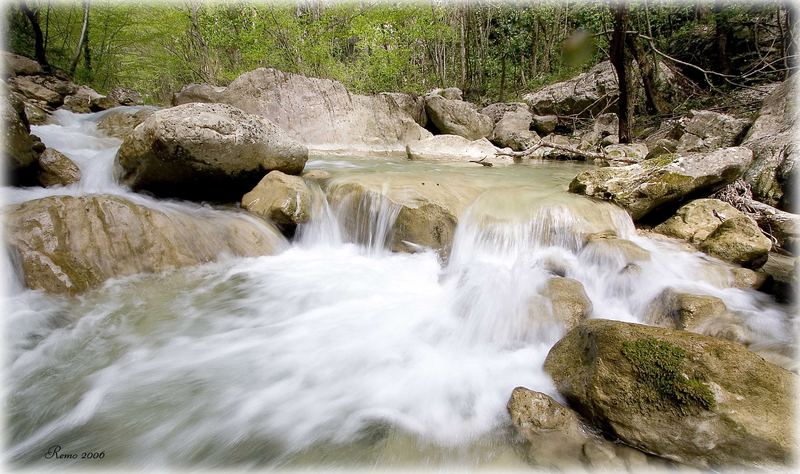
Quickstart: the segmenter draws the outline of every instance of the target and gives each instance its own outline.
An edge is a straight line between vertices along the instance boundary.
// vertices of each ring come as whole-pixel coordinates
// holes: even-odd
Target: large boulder
[[[425,110],[425,101],[424,97],[405,93],[387,92],[379,94],[393,100],[400,110],[401,110],[410,116],[416,123],[422,127],[427,126],[427,116]]]
[[[29,288],[55,293],[75,294],[99,285],[107,279],[145,272],[156,272],[213,261],[224,255],[252,256],[273,254],[284,242],[275,230],[255,219],[236,213],[218,211],[188,212],[146,207],[117,196],[105,195],[57,196],[34,200],[6,208],[4,216],[7,243],[13,258],[19,265],[22,279]]]
[[[544,393],[532,391],[522,387],[516,387],[506,405],[517,436],[522,439],[523,454],[528,462],[537,467],[570,472],[581,466],[616,471],[626,470],[636,472],[647,468],[647,457],[642,453],[628,447],[612,443],[599,436],[586,426],[577,414]]]
[[[564,81],[548,85],[523,97],[523,101],[529,105],[532,113],[539,115],[573,115],[581,117],[591,117],[612,109],[618,99],[619,91],[616,73],[610,61],[603,61],[586,72]],[[675,103],[685,95],[676,76],[664,62],[659,62],[658,71],[659,91],[668,103]],[[633,75],[636,86],[632,99],[640,106],[644,104],[644,93],[639,76],[638,67],[634,61]]]
[[[773,365],[736,343],[683,331],[605,320],[586,320],[571,331],[550,350],[545,362],[545,369],[572,407],[610,435],[617,437],[626,444],[659,456],[704,468],[737,465],[761,466],[788,462],[793,450],[793,408],[795,376],[783,368]]]
[[[739,144],[752,121],[716,112],[704,110],[692,110],[688,116],[681,119],[680,123],[683,133],[679,140],[677,149],[679,152],[710,151],[718,148],[735,146]]]
[[[306,148],[289,137],[275,125],[259,116],[249,114],[229,105],[192,103],[157,111],[148,117],[125,138],[117,154],[115,164],[116,172],[121,182],[136,190],[144,190],[160,195],[209,200],[237,199],[251,188],[269,171],[277,170],[290,174],[298,174],[303,170],[308,153]]]
[[[690,331],[696,333],[728,340],[747,345],[753,342],[753,335],[751,330],[743,323],[742,319],[730,312],[724,302],[720,298],[709,295],[695,294],[680,291],[673,288],[666,288],[646,307],[644,315],[644,321],[652,325],[669,328]]]
[[[425,100],[425,108],[430,123],[442,134],[458,135],[471,140],[489,137],[493,129],[493,122],[491,118],[478,112],[472,105],[464,101],[447,99],[439,95],[426,95]]]
[[[253,189],[243,196],[241,203],[242,207],[255,214],[272,221],[277,224],[288,225],[305,223],[311,218],[311,191],[303,178],[286,174],[279,171],[272,171],[265,176]]]
[[[665,235],[682,239],[696,245],[702,250],[730,262],[753,267],[757,267],[763,264],[772,245],[770,239],[763,234],[755,221],[727,203],[717,199],[697,199],[679,208],[674,215],[654,228],[654,231]]]
[[[204,83],[193,83],[185,86],[178,92],[174,93],[170,104],[174,106],[197,102],[204,103],[216,103],[222,101],[222,94],[226,88]]]
[[[144,103],[140,93],[130,88],[119,87],[115,87],[108,93],[108,97],[121,105],[126,106],[142,105]]]
[[[76,113],[90,113],[92,110],[92,100],[99,99],[103,97],[103,96],[92,89],[81,85],[74,94],[68,95],[64,98],[64,102],[61,108],[69,110]]]
[[[532,146],[538,142],[540,138],[536,132],[530,130],[532,119],[532,114],[522,107],[517,109],[505,112],[501,119],[496,123],[490,139],[491,142],[501,147],[508,147],[516,151],[524,150]]]
[[[28,99],[35,100],[43,102],[52,107],[57,107],[63,103],[63,95],[37,82],[35,78],[41,76],[19,76],[9,79],[9,85],[11,89],[18,92]]]
[[[627,210],[634,220],[639,220],[658,208],[675,205],[701,192],[709,194],[738,178],[752,161],[752,153],[749,149],[741,147],[719,149],[709,153],[693,153],[682,155],[666,155],[627,166],[599,168],[579,173],[569,185],[569,191],[576,193],[613,202]]]
[[[792,186],[797,173],[798,152],[794,141],[796,133],[797,116],[795,103],[797,95],[796,74],[783,83],[765,99],[758,117],[741,144],[753,150],[755,158],[743,177],[751,185],[754,197],[761,201],[789,212],[797,212],[792,206],[794,202]]]
[[[158,109],[155,107],[145,107],[134,111],[123,109],[111,109],[100,117],[97,123],[97,128],[106,134],[113,137],[123,139],[132,133],[135,128],[150,116]]]
[[[50,186],[59,185],[65,186],[79,182],[81,178],[80,168],[75,163],[62,153],[52,148],[47,148],[39,157],[38,163],[40,168],[38,178],[41,185],[46,187]]]
[[[495,124],[502,119],[506,112],[521,111],[530,112],[528,106],[523,103],[504,103],[494,103],[487,106],[480,110],[480,113],[489,117],[490,117]]]
[[[34,75],[42,74],[43,70],[40,64],[36,61],[32,59],[12,53],[3,51],[2,53],[5,75],[15,76]]]
[[[524,96],[523,101],[528,104],[533,113],[539,115],[573,115],[582,114],[587,116],[597,114],[609,107],[618,98],[618,88],[616,74],[609,60],[603,61],[586,72],[565,81],[552,84]]]
[[[241,75],[218,95],[217,101],[231,105],[251,114],[259,115],[278,126],[292,139],[307,146],[310,151],[317,153],[342,153],[387,154],[404,155],[406,143],[429,137],[431,134],[400,109],[392,98],[383,95],[371,96],[352,94],[340,83],[334,80],[306,77],[298,74],[286,73],[273,69],[260,68]]]
[[[12,93],[0,98],[0,109],[4,125],[3,156],[3,166],[13,174],[25,174],[31,167],[35,166],[39,154],[37,150],[41,144],[35,137],[30,134],[30,129],[25,112],[23,102]]]
[[[564,329],[569,330],[576,326],[585,319],[591,316],[593,308],[591,301],[585,291],[582,284],[578,281],[570,278],[560,277],[553,277],[546,282],[543,293],[550,304],[551,315],[554,321],[557,321]],[[541,311],[542,307],[535,307],[530,310],[536,314]]]
[[[414,160],[457,161],[461,162],[482,160],[493,163],[509,163],[513,161],[508,157],[497,156],[497,149],[485,138],[472,141],[457,135],[436,135],[424,140],[410,143],[407,147],[407,159]]]
[[[602,144],[604,140],[609,141],[609,137],[613,137],[610,141],[618,142],[619,120],[617,113],[605,113],[600,115],[593,121],[590,129],[580,136],[581,140],[594,146],[598,146]]]

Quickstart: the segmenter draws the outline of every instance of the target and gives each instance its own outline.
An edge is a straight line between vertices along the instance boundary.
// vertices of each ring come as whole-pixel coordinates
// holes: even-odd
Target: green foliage
[[[89,33],[90,65],[81,60],[75,74],[77,80],[104,92],[120,84],[140,90],[149,102],[166,102],[179,87],[192,82],[209,82],[224,86],[246,71],[262,67],[339,80],[353,92],[370,93],[390,90],[420,94],[434,87],[460,86],[470,100],[487,103],[499,100],[516,100],[530,90],[575,75],[607,57],[608,35],[612,20],[606,1],[567,2],[543,1],[516,4],[486,0],[477,0],[462,4],[444,1],[328,3],[319,1],[287,2],[254,2],[250,1],[127,3],[110,0],[91,1]],[[748,28],[759,31],[764,41],[774,41],[775,4],[731,6],[717,12],[711,5],[653,1],[631,3],[631,26],[641,32],[651,32],[660,48],[682,59],[713,68],[716,25],[725,25],[730,30],[731,44],[749,53],[730,58],[735,70],[752,59]],[[38,9],[40,22],[46,38],[46,54],[52,66],[68,71],[80,37],[83,1],[26,0],[29,5]],[[7,7],[8,43],[12,51],[33,57],[32,29],[19,8],[13,5]]]
[[[715,399],[707,385],[695,375],[691,378],[684,373],[686,369],[684,362],[686,352],[681,348],[655,338],[644,338],[623,343],[622,353],[632,365],[643,388],[642,396],[646,398],[651,395],[656,394],[659,399],[671,404],[684,414],[693,412],[700,408],[708,410],[715,406]]]

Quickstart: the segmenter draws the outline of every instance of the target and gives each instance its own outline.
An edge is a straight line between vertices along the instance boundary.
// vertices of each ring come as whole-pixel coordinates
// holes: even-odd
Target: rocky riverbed
[[[574,87],[571,97],[556,85],[519,103],[479,108],[462,100],[458,89],[435,90],[421,97],[402,94],[351,95],[339,83],[263,69],[244,74],[227,87],[191,84],[175,95],[173,108],[137,106],[134,93],[102,96],[41,72],[23,58],[9,56],[11,94],[6,103],[10,185],[4,188],[8,433],[7,457],[17,466],[47,465],[46,451],[56,444],[66,453],[105,452],[92,466],[314,467],[515,468],[624,470],[785,466],[796,448],[792,408],[798,370],[792,292],[797,221],[786,176],[796,155],[778,146],[794,123],[783,105],[791,96],[791,82],[777,86],[754,121],[703,110],[649,132],[633,145],[615,145],[613,117],[600,116],[587,128],[566,132],[558,111],[606,86],[603,65],[559,87]],[[520,154],[539,142],[541,136],[567,146]],[[37,124],[27,119],[36,105],[44,114]],[[778,134],[773,144],[764,138],[771,129]]]

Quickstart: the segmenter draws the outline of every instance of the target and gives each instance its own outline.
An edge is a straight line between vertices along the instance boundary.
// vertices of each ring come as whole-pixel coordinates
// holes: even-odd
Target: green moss
[[[673,162],[678,156],[676,153],[668,153],[644,161],[643,164],[647,166],[655,168],[659,167],[666,166]]]
[[[633,366],[642,389],[641,396],[649,402],[655,402],[660,405],[669,404],[684,414],[694,412],[701,408],[707,410],[715,407],[715,398],[708,387],[696,373],[691,378],[685,374],[684,362],[686,354],[682,348],[654,338],[645,338],[623,343],[622,353]]]

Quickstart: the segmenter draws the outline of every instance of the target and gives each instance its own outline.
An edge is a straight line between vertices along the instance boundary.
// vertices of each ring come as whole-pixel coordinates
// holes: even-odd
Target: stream
[[[43,455],[56,444],[66,452],[105,452],[90,466],[321,467],[524,468],[525,460],[509,441],[511,429],[505,406],[514,387],[524,386],[563,401],[541,367],[549,349],[564,333],[541,290],[554,273],[581,281],[592,303],[595,317],[642,323],[647,305],[666,287],[722,298],[735,317],[734,329],[745,334],[752,350],[787,355],[794,347],[786,309],[758,291],[731,288],[730,266],[675,242],[638,233],[625,211],[566,192],[568,183],[586,164],[543,161],[488,168],[467,164],[316,157],[305,166],[330,172],[329,188],[352,180],[412,192],[411,182],[424,181],[446,193],[474,195],[459,219],[452,248],[446,257],[424,248],[414,253],[391,252],[387,247],[399,207],[373,193],[356,207],[334,207],[317,187],[312,221],[300,226],[278,255],[249,258],[223,258],[214,263],[157,274],[120,278],[76,297],[55,296],[22,288],[7,257],[6,331],[6,457],[13,465],[58,468],[82,460],[47,460]],[[113,158],[121,141],[98,132],[96,122],[104,113],[79,115],[58,109],[48,125],[31,127],[47,146],[60,150],[80,166],[83,179],[70,187],[1,189],[6,203],[17,203],[53,195],[118,194],[139,204],[176,213],[205,213],[210,217],[247,218],[240,211],[187,202],[158,200],[128,191],[113,180]],[[611,230],[652,255],[632,272],[617,247],[582,245],[585,234]]]

